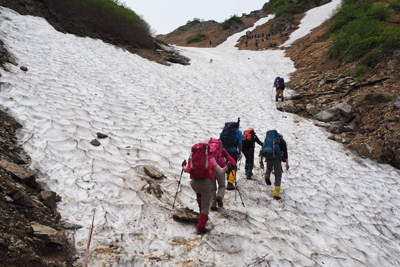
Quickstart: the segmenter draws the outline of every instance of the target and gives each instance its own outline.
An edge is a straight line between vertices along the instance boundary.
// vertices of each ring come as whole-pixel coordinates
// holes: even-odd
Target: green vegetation
[[[81,27],[81,31],[92,32],[96,34],[109,36],[113,41],[141,48],[149,48],[154,46],[154,42],[151,33],[150,26],[139,16],[133,11],[122,4],[117,0],[44,0],[45,3],[54,8],[58,15],[58,18],[65,28]]]
[[[400,13],[400,3],[399,1],[393,2],[395,1],[389,3],[390,8],[392,8],[396,13]]]
[[[241,18],[235,15],[233,15],[228,19],[218,25],[221,27],[225,30],[229,29],[230,28],[235,24],[243,24],[243,22]]]
[[[193,43],[194,42],[198,42],[202,41],[206,39],[206,35],[201,33],[197,33],[199,34],[195,34],[197,35],[193,37],[191,36],[190,36],[186,38],[187,42],[187,44]]]
[[[306,11],[312,6],[317,6],[318,1],[314,0],[294,0],[296,1],[290,0],[270,0],[270,1],[264,4],[263,9],[266,13],[267,12],[275,13],[276,17],[282,17],[292,22],[292,18],[294,14],[298,14]]]
[[[185,25],[178,27],[177,31],[186,31],[191,28],[197,25],[203,23],[201,22],[205,21],[198,18],[194,18],[193,20],[189,20]]]
[[[360,3],[356,0],[344,0],[342,6],[337,10],[332,18],[333,24],[328,31],[334,43],[329,52],[331,56],[337,58],[343,63],[351,62],[360,58],[364,57],[362,64],[369,67],[374,67],[383,57],[391,54],[398,48],[400,40],[400,28],[389,26],[388,23],[391,13],[391,8],[383,5],[376,5],[370,0]]]

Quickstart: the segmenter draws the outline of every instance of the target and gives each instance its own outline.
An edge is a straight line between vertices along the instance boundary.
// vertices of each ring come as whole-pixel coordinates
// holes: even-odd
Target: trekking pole
[[[93,231],[94,226],[95,210],[94,208],[94,212],[91,227],[90,225],[89,234],[88,241],[86,250],[85,255],[83,266],[83,267],[87,267],[88,266],[88,262],[89,250],[91,239]]]
[[[240,192],[239,193],[240,198],[243,206],[245,207],[241,194],[239,189],[238,191],[237,189],[236,174],[236,172],[234,176],[235,186],[235,201],[236,199],[236,191]]]
[[[183,168],[182,169],[180,177],[178,184],[177,190],[176,193],[173,204],[172,208],[173,207],[174,209],[174,206],[177,196],[180,184],[181,184],[181,180],[183,172]],[[182,164],[182,167],[185,166],[186,166],[186,160],[184,160]]]

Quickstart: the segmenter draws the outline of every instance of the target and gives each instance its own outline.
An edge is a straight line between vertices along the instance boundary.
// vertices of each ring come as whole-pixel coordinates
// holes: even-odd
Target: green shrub
[[[389,3],[390,8],[392,8],[396,13],[400,13],[400,3],[399,1],[393,2],[395,1]]]
[[[387,22],[390,17],[390,12],[389,8],[382,5],[375,5],[369,0],[361,4],[356,4],[354,0],[345,0],[343,5],[336,11],[332,19],[333,23],[329,30],[333,41],[333,45],[329,52],[331,56],[337,58],[344,63],[353,61],[367,55],[361,64],[371,67],[376,65],[380,58],[391,53],[397,49],[400,41],[400,30],[397,28],[389,27]],[[377,52],[370,53],[375,50]]]
[[[62,22],[65,28],[72,27],[71,25],[78,25],[88,31],[109,36],[113,40],[136,47],[149,48],[154,46],[154,42],[151,33],[150,26],[139,16],[135,12],[121,4],[116,0],[43,0],[46,4],[54,8],[58,15],[58,19]]]
[[[194,42],[198,42],[202,41],[206,39],[206,35],[201,33],[197,33],[199,34],[195,34],[197,35],[193,37],[191,36],[190,36],[186,38],[187,42],[187,44],[193,43]]]
[[[365,80],[366,79],[362,77],[359,77],[355,78],[355,81],[360,82],[364,82]]]
[[[221,27],[225,30],[226,30],[232,27],[234,23],[239,24],[243,24],[243,22],[241,18],[235,15],[232,16],[228,19],[218,25]]]

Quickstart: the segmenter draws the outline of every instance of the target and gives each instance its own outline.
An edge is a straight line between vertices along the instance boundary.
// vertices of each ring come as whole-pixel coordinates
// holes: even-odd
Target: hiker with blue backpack
[[[239,117],[237,122],[226,122],[224,127],[220,135],[219,141],[221,140],[223,147],[236,162],[241,159],[243,133],[239,129],[240,121]],[[236,180],[237,169],[237,165],[228,168],[228,183],[226,189],[229,190],[234,190],[237,188],[233,185]]]
[[[225,193],[226,185],[225,173],[219,173],[215,170],[211,170],[214,176],[213,183],[213,187],[211,193],[211,211],[217,211],[219,206],[219,208],[223,207],[223,201]],[[221,141],[215,138],[211,138],[209,142],[211,155],[221,167],[225,167],[227,165],[236,165],[236,162],[223,147]],[[218,188],[216,187],[218,183]],[[218,203],[218,208],[217,206]]]
[[[284,96],[283,92],[285,88],[284,78],[278,77],[276,77],[274,82],[274,86],[276,89],[276,94],[275,98],[277,103],[278,101],[278,99],[281,98],[282,103],[284,100]]]
[[[265,175],[265,181],[267,185],[272,185],[270,177],[272,170],[274,170],[275,182],[274,199],[279,200],[281,199],[280,195],[282,172],[283,172],[281,162],[286,162],[286,170],[289,170],[288,156],[287,149],[287,145],[282,135],[275,130],[267,131],[263,146],[261,150],[261,155],[260,164],[263,169],[263,158],[265,158],[267,163],[267,169]]]
[[[210,151],[210,147],[208,143],[199,143],[191,147],[191,155],[186,166],[185,160],[182,164],[182,170],[190,174],[190,182],[192,189],[196,192],[196,196],[200,212],[197,227],[197,234],[203,234],[209,231],[205,227],[208,220],[209,208],[210,204],[212,187],[213,187],[212,180],[214,179],[213,170],[214,170],[218,173],[222,174],[228,170],[227,166],[221,168],[218,164],[215,158],[213,158]]]

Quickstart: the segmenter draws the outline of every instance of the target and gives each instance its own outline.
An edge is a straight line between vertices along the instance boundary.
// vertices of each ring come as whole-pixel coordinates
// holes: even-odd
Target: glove
[[[182,163],[182,167],[187,165],[186,161],[185,159]]]

